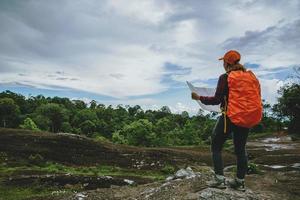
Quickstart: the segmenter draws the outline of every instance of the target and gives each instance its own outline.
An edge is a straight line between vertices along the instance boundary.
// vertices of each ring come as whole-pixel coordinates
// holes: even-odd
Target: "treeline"
[[[117,143],[123,143],[133,145],[152,146],[175,145],[191,145],[198,144],[208,139],[214,125],[214,120],[212,116],[200,114],[190,117],[186,111],[179,114],[172,114],[169,108],[166,105],[159,110],[148,110],[144,111],[140,106],[124,106],[120,105],[116,107],[108,106],[100,104],[93,100],[88,104],[80,100],[71,100],[67,98],[55,97],[45,97],[41,95],[26,98],[22,95],[14,93],[10,91],[5,91],[0,94],[0,112],[1,126],[6,127],[50,131],[55,133],[60,132],[65,132],[85,135],[89,137],[100,138],[105,138]]]
[[[48,131],[56,133],[61,132],[80,134],[99,139],[104,139],[119,143],[132,145],[151,146],[190,145],[196,145],[208,142],[215,123],[215,114],[205,115],[201,112],[194,116],[189,116],[188,112],[185,111],[180,114],[171,113],[170,109],[165,105],[159,110],[144,110],[139,106],[124,106],[120,105],[116,107],[108,106],[100,104],[93,100],[88,104],[80,100],[71,100],[67,98],[55,97],[44,97],[43,95],[33,96],[26,98],[22,95],[9,91],[5,91],[0,94],[0,127],[19,128]],[[274,115],[274,108],[264,102],[264,116],[262,122],[251,130],[254,133],[280,131],[285,125],[283,124],[289,121],[282,109],[281,104],[275,104],[275,110],[278,115]]]

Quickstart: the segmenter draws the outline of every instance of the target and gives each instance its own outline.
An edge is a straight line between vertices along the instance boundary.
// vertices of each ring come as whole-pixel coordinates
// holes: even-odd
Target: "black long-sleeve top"
[[[217,86],[216,91],[214,96],[200,96],[199,99],[203,104],[210,105],[216,105],[220,104],[221,109],[224,108],[225,104],[225,100],[224,98],[225,96],[227,102],[228,100],[228,94],[229,92],[227,78],[228,77],[227,73],[223,73],[225,74],[220,75]]]

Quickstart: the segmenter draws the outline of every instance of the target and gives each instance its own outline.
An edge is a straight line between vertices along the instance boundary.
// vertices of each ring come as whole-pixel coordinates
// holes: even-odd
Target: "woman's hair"
[[[228,62],[227,68],[227,72],[239,70],[246,71],[246,69],[243,65],[238,62],[234,63],[236,64],[229,64]]]

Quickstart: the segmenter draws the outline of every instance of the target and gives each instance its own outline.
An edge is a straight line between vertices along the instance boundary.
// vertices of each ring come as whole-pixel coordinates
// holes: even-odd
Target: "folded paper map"
[[[191,83],[187,81],[187,84],[192,93],[193,91],[199,95],[204,96],[214,96],[216,89],[212,88],[196,87],[194,87]],[[200,108],[207,111],[220,112],[221,112],[220,107],[219,105],[206,105],[202,103],[201,102],[200,100],[196,100],[200,106]]]

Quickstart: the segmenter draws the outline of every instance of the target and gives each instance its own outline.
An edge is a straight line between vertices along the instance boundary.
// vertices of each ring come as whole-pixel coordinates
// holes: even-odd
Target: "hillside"
[[[19,129],[6,129],[0,128],[0,151],[5,152],[9,155],[17,159],[27,159],[30,155],[39,154],[46,160],[71,165],[80,165],[87,166],[100,164],[103,165],[110,165],[127,168],[152,169],[160,169],[167,165],[172,165],[178,168],[187,165],[199,165],[210,164],[210,155],[208,147],[183,147],[161,148],[146,148],[122,145],[115,144],[107,142],[96,141],[86,137],[78,135],[62,133],[57,134],[45,132],[35,132]],[[228,153],[224,155],[229,157],[227,164],[234,163],[234,157]],[[138,165],[143,161],[143,164]]]
[[[139,199],[201,199],[200,196],[206,195],[207,199],[212,199],[220,195],[238,198],[240,194],[230,190],[223,191],[211,190],[205,186],[205,181],[211,179],[211,164],[209,147],[180,147],[158,148],[145,148],[113,144],[109,142],[97,141],[82,136],[62,133],[57,134],[45,132],[35,132],[17,129],[2,129],[0,131],[0,177],[1,181],[0,190],[0,199]],[[252,162],[259,164],[247,175],[248,199],[294,199],[299,197],[299,167],[296,162],[299,158],[299,143],[287,140],[283,139],[253,139],[248,144],[249,156]],[[227,176],[232,176],[234,171],[235,156],[227,150],[224,155]],[[178,170],[188,167],[196,173],[193,177],[184,177],[165,180],[170,176],[175,175]],[[255,191],[256,196],[251,190]]]

